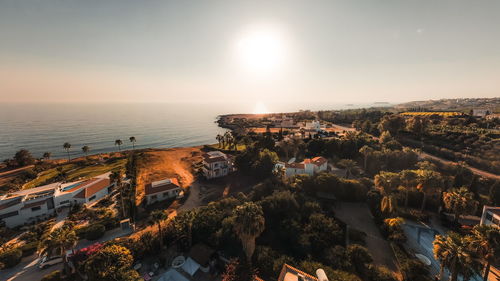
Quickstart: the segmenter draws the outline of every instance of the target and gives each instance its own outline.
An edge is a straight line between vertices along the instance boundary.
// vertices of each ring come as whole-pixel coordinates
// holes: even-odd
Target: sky
[[[228,102],[356,103],[367,102],[399,102],[430,99],[470,97],[500,97],[500,0],[388,0],[234,1],[85,0],[0,0],[0,102]]]

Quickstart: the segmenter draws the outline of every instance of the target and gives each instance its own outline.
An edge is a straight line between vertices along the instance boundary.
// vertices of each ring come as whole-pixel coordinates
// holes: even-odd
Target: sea
[[[66,141],[71,144],[70,157],[84,156],[81,147],[89,145],[91,154],[119,151],[114,140],[121,139],[123,143],[121,150],[132,149],[132,143],[128,140],[133,135],[136,139],[135,148],[165,148],[193,146],[216,143],[215,135],[227,131],[216,124],[217,116],[224,114],[241,113],[253,113],[256,107],[255,103],[107,103],[103,104],[81,103],[14,103],[0,104],[0,161],[14,156],[15,152],[21,149],[28,149],[34,157],[41,158],[44,152],[51,152],[53,158],[67,157],[63,145]],[[285,103],[264,105],[269,112],[289,112],[301,110],[332,110],[353,108],[370,107],[375,104],[286,104]],[[257,108],[264,107],[261,102]]]

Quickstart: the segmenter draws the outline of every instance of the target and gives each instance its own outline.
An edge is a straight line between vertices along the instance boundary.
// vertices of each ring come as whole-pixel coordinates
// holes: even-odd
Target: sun
[[[268,27],[258,27],[243,34],[243,35],[238,41],[236,51],[237,58],[243,67],[250,71],[258,73],[268,73],[276,70],[285,63],[286,51],[284,40],[281,33]]]
[[[269,111],[265,105],[261,102],[259,102],[261,101],[257,102],[254,109],[253,114],[265,114],[269,113]]]

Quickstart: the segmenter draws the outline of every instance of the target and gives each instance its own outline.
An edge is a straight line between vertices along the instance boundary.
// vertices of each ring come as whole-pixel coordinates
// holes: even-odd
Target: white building
[[[275,171],[280,172],[287,178],[302,174],[306,174],[311,176],[319,172],[326,171],[328,166],[327,160],[323,157],[315,157],[311,159],[306,159],[298,164],[294,162],[290,163],[278,162],[275,166]]]
[[[7,227],[14,227],[28,223],[30,223],[45,219],[55,214],[55,209],[74,204],[90,204],[109,194],[114,185],[107,177],[109,173],[92,179],[76,182],[62,184],[56,183],[30,189],[23,190],[7,194],[0,198],[0,219],[4,222]]]
[[[305,122],[304,129],[307,130],[312,130],[316,131],[316,132],[321,130],[321,123],[319,121],[315,120],[309,122]]]
[[[473,116],[478,117],[484,118],[485,117],[491,113],[491,110],[482,108],[483,109],[479,108],[477,109],[473,109]]]
[[[204,176],[208,179],[210,179],[225,176],[234,170],[233,162],[231,157],[219,151],[213,151],[203,154],[203,165],[202,169]]]
[[[495,225],[500,227],[500,207],[496,207],[484,206],[482,215],[480,223],[482,225]]]
[[[176,178],[171,178],[153,182],[145,186],[145,201],[146,205],[148,205],[160,201],[172,198],[177,198],[182,196],[183,192]]]

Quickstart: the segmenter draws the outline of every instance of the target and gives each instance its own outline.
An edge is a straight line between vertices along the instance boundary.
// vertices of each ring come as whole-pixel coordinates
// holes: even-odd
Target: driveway
[[[364,203],[352,203],[340,202],[335,209],[335,216],[347,224],[352,228],[365,232],[367,234],[366,239],[366,246],[373,257],[374,264],[379,265],[383,265],[394,272],[398,273],[399,271],[395,263],[395,257],[388,241],[383,238],[378,229],[369,210],[368,206]]]
[[[23,280],[32,281],[37,281],[41,280],[43,276],[53,271],[62,269],[62,264],[58,264],[43,270],[38,268],[37,266],[39,259],[35,253],[34,255],[27,257],[23,258],[19,264],[12,268],[3,270],[0,271],[0,281],[25,281]]]

